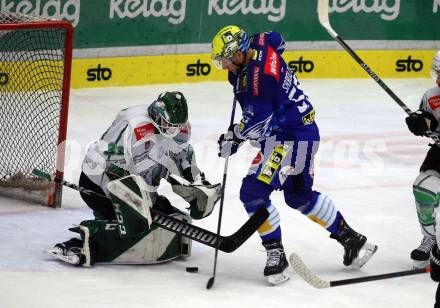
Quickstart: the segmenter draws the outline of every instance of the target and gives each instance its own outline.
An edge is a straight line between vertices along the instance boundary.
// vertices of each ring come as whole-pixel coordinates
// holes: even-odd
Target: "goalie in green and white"
[[[428,264],[431,251],[437,246],[440,235],[440,216],[439,212],[440,192],[440,146],[436,144],[432,144],[420,168],[420,172],[413,184],[413,192],[415,199],[417,214],[423,237],[420,245],[409,254],[414,261],[414,267],[425,268]],[[431,71],[431,75],[435,81],[436,85],[425,92],[423,96],[418,110],[412,113],[406,118],[406,122],[410,131],[417,136],[426,136],[429,132],[440,137],[440,51],[438,51],[433,60]]]
[[[172,217],[189,222],[193,219],[202,219],[211,213],[221,194],[220,184],[211,185],[205,178],[197,166],[193,149],[189,143],[190,129],[186,99],[181,92],[166,92],[159,95],[158,99],[149,105],[134,106],[120,111],[114,121],[101,138],[90,146],[83,163],[79,186],[86,190],[80,193],[82,198],[93,211],[95,219],[84,221],[70,230],[79,234],[80,236],[56,245],[48,252],[53,256],[69,263],[91,266],[96,262],[108,262],[122,264],[145,264],[163,262],[183,256],[191,256],[191,240],[152,224],[150,207]],[[182,197],[189,205],[189,215],[172,206],[166,197],[158,194],[157,190],[162,179],[166,179],[172,186],[174,192]]]

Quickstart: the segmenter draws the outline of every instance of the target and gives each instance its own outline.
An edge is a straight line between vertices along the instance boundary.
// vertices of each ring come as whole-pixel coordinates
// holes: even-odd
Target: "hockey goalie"
[[[77,236],[65,242],[57,244],[47,252],[54,257],[71,264],[92,267],[96,262],[122,264],[149,264],[169,261],[181,257],[188,257],[191,253],[191,240],[179,234],[160,228],[152,222],[151,208],[164,214],[190,223],[192,219],[202,219],[211,213],[221,194],[220,184],[211,185],[197,166],[193,149],[189,142],[190,128],[186,99],[181,92],[166,92],[159,95],[158,99],[149,105],[134,106],[120,111],[115,120],[99,140],[90,147],[83,162],[79,185],[82,189],[81,197],[93,211],[95,218],[81,222],[78,226],[70,228]],[[189,203],[189,215],[173,206],[166,197],[158,194],[157,190],[162,179],[166,179],[172,186],[173,191]]]

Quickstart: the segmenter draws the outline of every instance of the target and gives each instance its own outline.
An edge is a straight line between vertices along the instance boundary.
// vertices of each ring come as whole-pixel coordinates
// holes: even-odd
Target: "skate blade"
[[[423,269],[429,266],[430,264],[429,258],[428,260],[423,261],[419,261],[413,260],[413,269]]]
[[[360,268],[365,265],[376,252],[378,248],[378,246],[373,244],[367,243],[365,243],[362,247],[359,253],[359,256],[353,261],[352,265],[356,268]],[[362,257],[361,255],[362,251],[363,253]]]
[[[44,251],[56,259],[74,265],[79,265],[80,261],[80,260],[79,256],[75,254],[65,255],[60,252],[59,249],[49,249]]]
[[[284,271],[278,274],[267,276],[267,281],[268,279],[269,284],[274,285],[278,285],[290,279],[287,269],[287,267]]]

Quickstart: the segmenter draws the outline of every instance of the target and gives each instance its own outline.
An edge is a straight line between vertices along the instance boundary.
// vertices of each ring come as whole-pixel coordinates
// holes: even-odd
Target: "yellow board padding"
[[[218,81],[227,80],[227,72],[218,70],[211,64],[211,59],[209,54],[194,54],[192,55],[170,55],[152,56],[111,58],[89,59],[73,59],[71,86],[73,88],[104,87],[107,86],[128,86],[165,83],[184,83],[204,81]],[[101,74],[109,74],[103,70],[111,70],[111,77],[104,81],[101,75],[101,80],[98,80],[98,70]]]
[[[295,67],[299,69],[300,63],[302,72],[297,71],[297,75],[301,78],[371,78],[359,64],[346,51],[335,51],[297,51],[293,52],[287,51],[283,54],[283,57],[290,67]],[[429,78],[429,72],[436,50],[362,50],[355,52],[363,61],[375,73],[381,78]],[[305,69],[310,69],[313,64],[313,70],[307,73]]]
[[[63,62],[55,60],[54,61],[46,60],[38,60],[36,61],[12,61],[0,62],[0,92],[14,92],[61,91],[63,79]]]
[[[210,54],[191,54],[187,55],[169,55],[105,58],[93,59],[73,59],[71,82],[71,88],[81,88],[142,85],[164,83],[185,83],[205,81],[227,81],[227,72],[216,69],[211,61]],[[324,51],[287,51],[282,55],[286,62],[296,73],[300,79],[311,78],[319,79],[324,78],[371,78],[348,53],[342,50],[336,50]],[[362,50],[356,52],[367,65],[381,78],[429,78],[429,70],[436,50]],[[0,85],[5,88],[13,86],[13,83],[23,83],[23,80],[19,82],[13,74],[9,74],[8,86]],[[0,62],[0,74],[5,73],[6,64]],[[5,80],[5,74],[1,80]]]

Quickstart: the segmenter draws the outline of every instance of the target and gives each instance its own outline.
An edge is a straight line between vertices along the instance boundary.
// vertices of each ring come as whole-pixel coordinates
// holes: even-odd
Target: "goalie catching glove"
[[[172,186],[172,190],[190,204],[190,216],[194,219],[201,219],[210,215],[213,210],[215,203],[221,198],[221,187],[220,183],[214,184],[210,184],[204,177],[202,173],[192,182],[192,183],[181,177],[173,174],[168,177],[168,180]]]
[[[409,115],[405,120],[407,125],[409,129],[414,135],[419,136],[424,136],[429,131],[433,131],[437,129],[438,123],[434,116],[430,113],[426,111],[422,110],[417,110]]]

